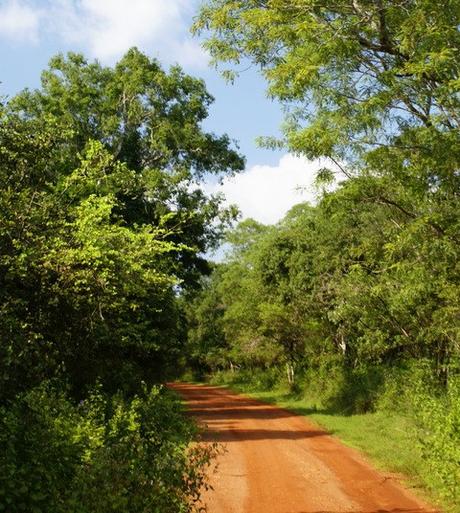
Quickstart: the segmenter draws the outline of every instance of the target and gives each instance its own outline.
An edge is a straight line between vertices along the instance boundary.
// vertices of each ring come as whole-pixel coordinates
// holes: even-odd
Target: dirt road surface
[[[218,469],[209,477],[214,490],[206,492],[204,499],[209,513],[425,513],[434,511],[402,487],[396,476],[376,471],[359,453],[341,444],[338,440],[319,429],[303,417],[279,408],[239,395],[218,387],[186,384],[171,384],[173,388],[185,398],[190,413],[207,426],[206,442],[220,442],[227,450],[218,459]]]

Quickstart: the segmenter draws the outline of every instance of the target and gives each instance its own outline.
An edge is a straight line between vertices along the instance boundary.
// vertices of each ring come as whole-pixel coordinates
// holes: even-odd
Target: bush
[[[426,480],[432,487],[441,491],[441,495],[454,504],[458,504],[460,500],[460,380],[458,377],[450,382],[447,392],[436,395],[425,390],[415,396],[413,401],[416,405],[416,417],[419,423],[419,438],[424,457],[429,470]]]
[[[267,369],[253,368],[243,368],[233,371],[226,370],[215,372],[211,377],[211,383],[219,385],[230,385],[242,386],[246,391],[272,390],[283,382],[283,376],[282,369],[275,367]]]
[[[56,391],[56,387],[46,385],[25,394],[10,404],[0,408],[0,509],[13,513],[89,513],[146,512],[168,513],[191,512],[197,510],[200,491],[205,479],[205,472],[215,448],[190,444],[195,434],[195,429],[183,415],[180,401],[163,388],[154,387],[127,401],[120,395],[106,397],[96,389],[88,399],[77,405],[72,404],[63,392]]]
[[[303,394],[311,402],[315,403],[317,408],[325,409],[332,412],[348,414],[363,413],[374,410],[376,406],[376,401],[383,382],[383,369],[378,367],[366,367],[348,368],[341,357],[322,357],[318,362],[314,362],[306,371],[302,379]]]
[[[382,373],[384,380],[380,388],[376,404],[376,409],[383,411],[392,412],[396,411],[407,415],[414,416],[416,405],[413,400],[422,390],[431,391],[435,390],[439,385],[436,381],[433,371],[432,364],[429,360],[419,359],[402,361],[395,365],[382,368]]]

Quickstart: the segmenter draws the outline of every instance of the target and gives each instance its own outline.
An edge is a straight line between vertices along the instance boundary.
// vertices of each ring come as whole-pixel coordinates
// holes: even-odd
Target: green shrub
[[[440,490],[440,494],[454,504],[458,504],[460,500],[460,380],[458,377],[450,382],[447,392],[436,395],[425,390],[415,396],[414,401],[416,408],[416,417],[419,423],[419,438],[424,457],[429,470],[426,477],[427,482],[434,488]]]
[[[415,414],[414,410],[415,406],[414,400],[415,396],[419,394],[422,389],[427,391],[436,389],[438,385],[434,376],[431,362],[423,359],[402,361],[397,365],[387,366],[382,369],[383,379],[376,402],[376,409],[390,412],[395,411],[412,416]]]
[[[124,512],[174,513],[194,511],[214,448],[191,444],[196,430],[183,415],[180,401],[163,388],[154,387],[127,401],[120,395],[106,397],[96,389],[88,399],[77,405],[72,404],[65,394],[48,385],[33,390],[0,409],[0,509],[12,513],[109,513]]]
[[[254,388],[258,389],[267,390],[272,390],[285,378],[280,368],[272,367],[267,369],[259,369],[249,372],[248,380],[250,379],[252,384]]]
[[[377,367],[368,367],[348,368],[341,357],[330,356],[313,363],[305,372],[302,381],[303,395],[319,409],[325,409],[329,411],[347,414],[360,413],[374,411],[378,395],[382,385],[383,379],[382,369]]]
[[[271,390],[283,383],[284,376],[281,369],[277,367],[273,367],[268,369],[254,368],[243,368],[233,371],[226,370],[217,372],[212,375],[212,383],[220,385],[233,385],[242,386],[246,391]]]

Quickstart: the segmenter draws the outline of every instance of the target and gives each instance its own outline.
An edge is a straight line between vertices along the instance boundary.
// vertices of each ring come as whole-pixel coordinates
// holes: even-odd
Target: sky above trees
[[[58,52],[78,51],[105,64],[113,64],[130,46],[137,46],[166,65],[178,62],[187,72],[205,79],[208,88],[216,99],[204,128],[220,133],[225,132],[238,141],[242,152],[248,159],[245,173],[226,181],[221,187],[210,178],[209,191],[223,190],[230,203],[237,203],[244,217],[253,217],[263,223],[277,222],[291,206],[301,201],[313,201],[315,196],[312,184],[315,172],[322,164],[300,159],[281,151],[264,149],[257,146],[256,138],[260,136],[278,136],[283,113],[278,105],[268,100],[265,93],[265,83],[254,68],[248,67],[233,85],[226,83],[215,69],[208,66],[208,55],[201,47],[200,40],[191,36],[189,31],[200,2],[196,0],[130,0],[98,0],[1,0],[0,5],[0,57],[4,65],[0,75],[0,95],[13,95],[25,87],[33,88],[39,85],[40,71],[46,67],[50,58]]]

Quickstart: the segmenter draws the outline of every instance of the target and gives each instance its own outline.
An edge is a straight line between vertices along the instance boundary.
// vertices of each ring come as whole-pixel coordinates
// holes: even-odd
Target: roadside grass
[[[416,434],[416,427],[413,419],[409,416],[393,412],[381,411],[370,413],[346,415],[317,408],[314,400],[288,392],[284,387],[268,391],[260,391],[244,383],[233,382],[225,384],[220,381],[214,384],[226,386],[231,389],[245,394],[253,398],[273,404],[305,416],[324,429],[341,440],[345,444],[362,452],[372,463],[377,468],[383,471],[397,474],[407,488],[411,488],[417,496],[445,512],[452,513],[460,513],[460,504],[454,504],[443,499],[441,490],[437,489],[433,484],[428,466],[424,459]]]

